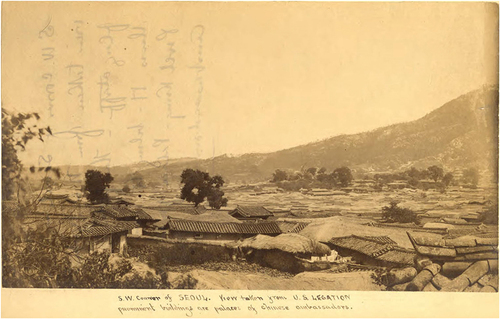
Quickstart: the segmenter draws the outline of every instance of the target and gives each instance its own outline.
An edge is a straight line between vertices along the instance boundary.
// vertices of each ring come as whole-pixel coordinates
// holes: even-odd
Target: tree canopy
[[[382,217],[388,222],[398,222],[405,223],[416,222],[417,218],[416,217],[416,213],[409,208],[405,208],[399,207],[397,202],[391,201],[389,206],[384,206],[382,209]]]
[[[97,170],[88,170],[85,174],[85,187],[84,189],[86,198],[93,204],[102,203],[106,203],[109,201],[109,197],[106,192],[106,188],[109,188],[110,184],[113,180],[112,174],[108,173],[102,173]]]
[[[436,182],[441,179],[442,179],[444,174],[444,170],[440,167],[436,165],[435,165],[428,167],[428,169],[429,177],[435,181]]]
[[[210,207],[217,209],[227,205],[228,200],[224,196],[224,192],[220,189],[224,184],[225,182],[221,176],[217,175],[210,177],[209,173],[198,170],[186,169],[181,173],[181,182],[183,186],[181,190],[181,199],[194,203],[196,207],[206,199],[208,200]]]
[[[347,187],[352,182],[353,178],[351,171],[349,168],[344,166],[339,168],[335,169],[332,174],[335,181],[343,187]]]
[[[40,119],[39,113],[33,113],[23,114],[25,113],[11,114],[2,108],[2,199],[5,200],[11,199],[15,193],[21,178],[22,164],[18,157],[18,151],[24,150],[28,142],[34,138],[44,141],[43,137],[47,134],[52,134],[50,127],[41,128],[36,125],[36,121]]]

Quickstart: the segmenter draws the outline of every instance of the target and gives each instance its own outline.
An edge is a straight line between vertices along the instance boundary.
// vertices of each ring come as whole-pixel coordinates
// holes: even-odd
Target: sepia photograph
[[[340,316],[355,308],[356,292],[373,292],[388,297],[448,298],[450,309],[461,298],[498,297],[498,146],[499,140],[498,3],[486,2],[20,2],[2,2],[2,294],[16,297],[39,292],[45,296],[111,293],[115,316],[270,316],[306,317],[311,310],[331,311],[318,316]],[[17,306],[2,303],[2,315],[17,316],[5,308]],[[498,302],[480,308],[498,313]]]

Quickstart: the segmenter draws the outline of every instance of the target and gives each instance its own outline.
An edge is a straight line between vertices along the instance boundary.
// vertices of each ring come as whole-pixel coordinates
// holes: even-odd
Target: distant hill
[[[267,180],[277,168],[299,170],[303,167],[325,167],[330,171],[337,167],[346,165],[358,173],[395,170],[416,166],[421,167],[437,164],[448,170],[473,166],[482,169],[496,170],[497,163],[498,127],[498,87],[485,86],[480,89],[465,94],[447,103],[418,120],[393,125],[358,134],[336,136],[321,141],[270,153],[254,153],[231,157],[225,155],[203,160],[190,159],[170,162],[165,167],[129,166],[112,168],[112,172],[121,175],[138,170],[148,179],[158,179],[166,173],[170,181],[177,182],[180,174],[186,167],[202,169],[213,174],[220,174],[231,182],[251,182]]]

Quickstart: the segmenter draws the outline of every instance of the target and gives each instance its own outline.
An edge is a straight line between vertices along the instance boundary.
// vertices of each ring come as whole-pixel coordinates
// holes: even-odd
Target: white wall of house
[[[137,235],[142,236],[143,234],[143,228],[135,228],[131,230],[131,234],[133,235]]]
[[[124,234],[120,236],[120,238],[119,251],[121,255],[126,255],[127,253],[127,238],[126,234]],[[142,227],[141,229],[141,234],[142,232]]]

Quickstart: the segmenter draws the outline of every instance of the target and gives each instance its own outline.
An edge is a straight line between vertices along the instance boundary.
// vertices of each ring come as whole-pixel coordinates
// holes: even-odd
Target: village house
[[[499,288],[498,269],[498,229],[494,232],[484,229],[466,233],[441,235],[414,231],[407,234],[417,253],[417,259],[421,269],[418,273],[414,271],[411,281],[390,287],[394,290],[421,291],[470,292],[498,292]]]
[[[310,223],[306,222],[302,222],[284,221],[276,221],[276,223],[280,228],[282,233],[298,233],[306,227]]]
[[[134,221],[122,221],[110,219],[99,219],[81,215],[51,215],[35,213],[26,215],[22,222],[25,229],[36,229],[39,231],[53,231],[63,238],[73,239],[70,245],[70,249],[77,255],[84,255],[95,252],[102,252],[117,253],[123,255],[127,255],[127,233],[139,227],[138,223]]]
[[[152,217],[141,208],[132,208],[127,205],[109,205],[100,207],[92,212],[91,217],[102,220],[105,219],[110,219],[118,221],[132,221],[136,222],[137,227],[130,230],[130,233],[136,235],[142,235],[143,229],[151,226],[159,220]]]
[[[354,262],[364,265],[380,266],[387,267],[397,267],[413,265],[416,254],[415,251],[397,246],[397,243],[387,236],[364,236],[350,235],[352,236],[339,237],[330,239],[327,244],[331,248],[337,251],[342,257],[351,257]]]
[[[127,256],[127,234],[133,229],[137,229],[139,225],[133,221],[121,221],[106,219],[99,219],[91,218],[78,227],[73,227],[73,230],[69,237],[77,239],[74,246],[79,247],[78,252],[86,254],[96,252],[102,252],[117,253],[123,256]]]
[[[321,257],[330,255],[331,251],[328,246],[317,241],[295,233],[288,233],[272,237],[261,234],[251,238],[246,239],[241,242],[236,244],[236,247],[242,256],[249,262],[256,262],[264,266],[273,268],[292,273],[297,273],[306,270],[319,270],[319,267],[326,269],[330,268],[329,262],[313,262],[311,257]]]
[[[273,216],[273,213],[261,206],[243,206],[237,205],[237,207],[228,214],[237,219],[242,221],[255,222],[264,221]]]
[[[172,204],[164,206],[148,206],[144,207],[144,208],[162,212],[168,212],[183,213],[193,215],[198,215],[203,214],[206,210],[206,208],[202,205],[194,206],[196,205],[186,203],[184,204]]]
[[[258,234],[264,234],[272,236],[280,235],[281,231],[280,227],[275,222],[247,223],[227,223],[185,220],[173,219],[167,222],[165,226],[161,227],[160,230],[164,230],[164,236],[169,239],[192,240],[216,240],[235,241],[254,236]]]

